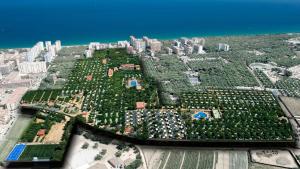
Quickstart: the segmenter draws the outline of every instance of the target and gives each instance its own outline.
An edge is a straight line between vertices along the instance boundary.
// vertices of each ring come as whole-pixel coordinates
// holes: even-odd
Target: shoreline
[[[162,41],[171,40],[177,39],[183,37],[191,38],[193,37],[210,38],[214,37],[218,38],[223,37],[233,37],[252,36],[266,36],[279,35],[298,34],[300,35],[300,29],[298,33],[298,31],[293,32],[289,31],[285,32],[263,32],[243,33],[235,33],[221,34],[215,33],[217,34],[206,34],[202,36],[199,34],[188,34],[180,36],[160,36],[144,35],[142,36],[147,36],[153,38],[155,38]],[[100,40],[96,40],[77,42],[67,42],[69,41],[64,42],[64,40],[58,39],[56,40],[61,40],[63,45],[61,46],[64,47],[73,47],[88,46],[90,42],[110,43],[116,43],[117,41],[128,40],[129,36],[128,37],[127,39],[118,38],[120,39]],[[18,45],[10,47],[1,47],[0,45],[0,50],[19,49],[30,49],[34,44],[30,45],[18,46]],[[39,41],[43,41],[45,40],[41,40]]]

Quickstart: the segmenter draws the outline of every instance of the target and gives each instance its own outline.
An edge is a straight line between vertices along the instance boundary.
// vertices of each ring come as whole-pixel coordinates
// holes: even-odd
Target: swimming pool
[[[17,161],[26,147],[26,144],[16,144],[15,146],[6,159],[6,161]]]
[[[203,119],[207,119],[208,117],[206,113],[202,112],[199,112],[195,114],[194,113],[193,117],[198,120]]]

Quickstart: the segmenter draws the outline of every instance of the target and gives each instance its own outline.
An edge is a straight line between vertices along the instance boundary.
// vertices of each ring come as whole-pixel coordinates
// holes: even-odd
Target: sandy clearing
[[[58,144],[60,142],[62,137],[64,133],[64,129],[63,131],[65,124],[63,123],[57,123],[53,125],[52,125],[50,130],[43,141],[43,143],[48,144]]]

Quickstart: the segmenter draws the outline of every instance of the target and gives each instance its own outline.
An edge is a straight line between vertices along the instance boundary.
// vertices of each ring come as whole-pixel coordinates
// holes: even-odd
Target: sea
[[[31,47],[38,41],[55,40],[61,40],[63,45],[74,45],[87,44],[92,41],[105,42],[111,42],[119,40],[126,40],[130,35],[134,35],[138,37],[145,35],[152,38],[167,39],[171,39],[185,36],[186,37],[198,36],[200,37],[228,35],[270,34],[300,32],[300,0],[0,0],[0,48],[8,48]]]

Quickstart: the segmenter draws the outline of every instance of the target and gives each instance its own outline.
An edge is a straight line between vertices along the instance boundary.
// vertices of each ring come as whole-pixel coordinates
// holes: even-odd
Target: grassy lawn
[[[55,154],[55,149],[59,146],[57,145],[27,145],[24,151],[20,157],[19,160],[23,160],[28,161],[26,160],[31,160],[35,157],[37,157],[39,159],[52,159],[54,154]]]

